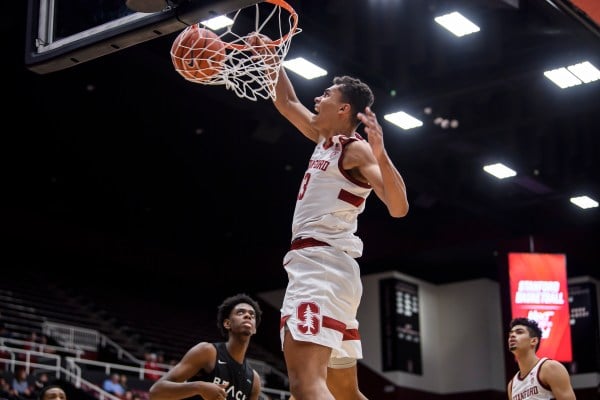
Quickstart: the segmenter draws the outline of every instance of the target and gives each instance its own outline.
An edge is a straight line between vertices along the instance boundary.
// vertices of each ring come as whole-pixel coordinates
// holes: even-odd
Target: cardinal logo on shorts
[[[320,310],[319,306],[313,302],[306,302],[300,304],[297,308],[297,317],[300,322],[298,324],[299,331],[304,334],[311,335],[317,335],[320,330],[321,321]]]

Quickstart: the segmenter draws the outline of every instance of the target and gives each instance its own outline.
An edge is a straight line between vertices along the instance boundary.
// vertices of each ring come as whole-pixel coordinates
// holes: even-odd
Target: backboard
[[[28,69],[43,74],[65,69],[119,50],[181,30],[194,23],[252,5],[261,2],[257,0],[137,0],[135,10],[141,10],[140,4],[149,3],[148,9],[154,9],[156,4],[164,1],[164,9],[153,12],[141,12],[130,9],[124,0],[28,0],[27,33],[25,48],[25,64]]]

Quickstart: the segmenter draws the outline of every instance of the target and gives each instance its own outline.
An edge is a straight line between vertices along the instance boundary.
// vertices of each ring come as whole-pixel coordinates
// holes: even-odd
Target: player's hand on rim
[[[266,56],[264,55],[273,56],[277,54],[272,45],[273,40],[268,36],[258,32],[253,32],[244,38],[246,43],[250,46],[250,50],[257,55]]]

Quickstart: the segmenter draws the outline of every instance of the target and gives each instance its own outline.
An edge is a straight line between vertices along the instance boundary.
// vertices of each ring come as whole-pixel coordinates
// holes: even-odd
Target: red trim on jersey
[[[340,136],[339,141],[342,147],[341,154],[338,161],[338,168],[341,174],[347,179],[354,184],[361,187],[366,188],[371,188],[371,185],[367,183],[359,181],[360,180],[356,179],[349,174],[348,171],[343,168],[343,162],[345,155],[345,147],[346,145],[355,141],[364,140],[359,134],[355,132],[355,136],[353,137]]]
[[[547,390],[552,391],[551,387],[545,383],[544,384],[540,378],[540,375],[542,367],[542,366],[545,362],[549,360],[549,358],[546,358],[541,360],[540,366],[537,371],[536,378],[540,385]]]
[[[342,200],[355,206],[355,207],[359,207],[365,200],[365,199],[343,189],[340,189],[340,191],[338,195],[338,199]]]

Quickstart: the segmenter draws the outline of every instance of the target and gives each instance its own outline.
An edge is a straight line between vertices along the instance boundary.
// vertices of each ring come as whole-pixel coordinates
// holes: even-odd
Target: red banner
[[[541,357],[548,357],[563,362],[572,362],[572,354],[570,320],[566,266],[566,256],[562,254],[516,253],[509,253],[509,272],[512,318],[523,317],[536,320],[542,330],[542,339],[537,355]]]
[[[578,8],[586,13],[594,22],[600,26],[600,3],[596,0],[571,0],[573,4],[575,4]]]

